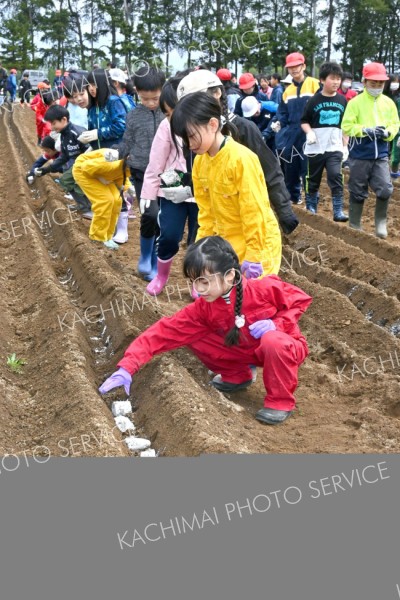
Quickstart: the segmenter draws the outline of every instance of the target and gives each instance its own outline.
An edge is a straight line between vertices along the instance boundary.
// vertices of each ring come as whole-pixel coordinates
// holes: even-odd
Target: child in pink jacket
[[[188,167],[181,145],[175,146],[172,139],[170,127],[170,118],[177,103],[176,88],[172,80],[164,85],[160,99],[160,107],[167,118],[161,121],[154,138],[150,154],[150,159],[145,173],[141,196],[142,202],[150,203],[159,201],[160,207],[158,218],[160,230],[160,235],[157,241],[157,274],[146,288],[148,293],[152,295],[160,294],[168,280],[174,256],[177,254],[184,232],[185,224],[188,219],[189,225],[188,243],[194,237],[193,233],[197,225],[198,208],[189,184]],[[178,180],[174,184],[172,179]]]

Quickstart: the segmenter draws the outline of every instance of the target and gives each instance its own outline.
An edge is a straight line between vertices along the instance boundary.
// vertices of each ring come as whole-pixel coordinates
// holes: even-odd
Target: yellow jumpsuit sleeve
[[[197,232],[196,241],[205,237],[215,235],[214,223],[214,219],[212,214],[211,203],[208,180],[202,177],[201,176],[201,163],[204,159],[200,156],[196,156],[193,165],[192,178],[194,190],[194,196],[199,209],[198,218],[198,223],[199,227]]]
[[[266,201],[267,191],[260,186],[259,176],[259,172],[254,161],[247,157],[242,161],[238,161],[235,170],[236,180],[236,184],[239,194],[239,208],[243,234],[246,244],[246,249],[245,260],[252,262],[262,262],[263,249],[265,244],[266,224]]]

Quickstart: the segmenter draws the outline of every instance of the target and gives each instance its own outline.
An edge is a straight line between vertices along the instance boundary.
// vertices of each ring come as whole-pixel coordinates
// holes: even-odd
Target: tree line
[[[89,69],[95,64],[109,60],[133,71],[141,60],[152,61],[170,72],[174,70],[170,60],[171,51],[176,49],[188,66],[204,63],[211,67],[230,66],[235,71],[240,64],[245,70],[253,69],[260,72],[282,71],[286,54],[299,49],[305,54],[309,70],[314,71],[323,61],[338,57],[344,69],[359,77],[365,60],[374,60],[385,63],[390,72],[400,69],[400,0],[329,0],[323,3],[313,0],[120,0],[0,0],[1,21],[0,26],[0,59],[5,66],[21,69],[42,66],[65,69],[72,64],[78,64],[80,68]]]

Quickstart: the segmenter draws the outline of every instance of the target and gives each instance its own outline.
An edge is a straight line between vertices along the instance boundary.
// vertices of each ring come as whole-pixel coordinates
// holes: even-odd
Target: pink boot
[[[158,258],[157,261],[157,274],[155,278],[150,282],[146,289],[149,294],[155,296],[159,295],[165,286],[167,282],[169,277],[172,264],[173,258],[166,260],[162,260]]]

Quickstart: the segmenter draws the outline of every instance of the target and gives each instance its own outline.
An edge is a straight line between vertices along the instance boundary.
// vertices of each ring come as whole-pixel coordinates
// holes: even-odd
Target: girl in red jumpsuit
[[[231,245],[220,236],[207,236],[188,248],[184,261],[184,274],[191,279],[199,297],[195,302],[185,307],[172,316],[162,318],[137,337],[130,345],[118,365],[119,369],[108,378],[99,389],[102,394],[122,385],[128,395],[133,375],[155,355],[184,346],[188,347],[212,372],[218,373],[210,383],[222,392],[234,392],[248,387],[253,382],[250,364],[263,368],[263,378],[266,391],[263,408],[256,413],[257,420],[273,425],[283,422],[289,417],[295,406],[294,392],[298,383],[298,368],[308,354],[307,342],[296,324],[313,299],[300,289],[283,281],[277,275],[270,275],[260,279],[246,279],[242,277],[238,258]]]

